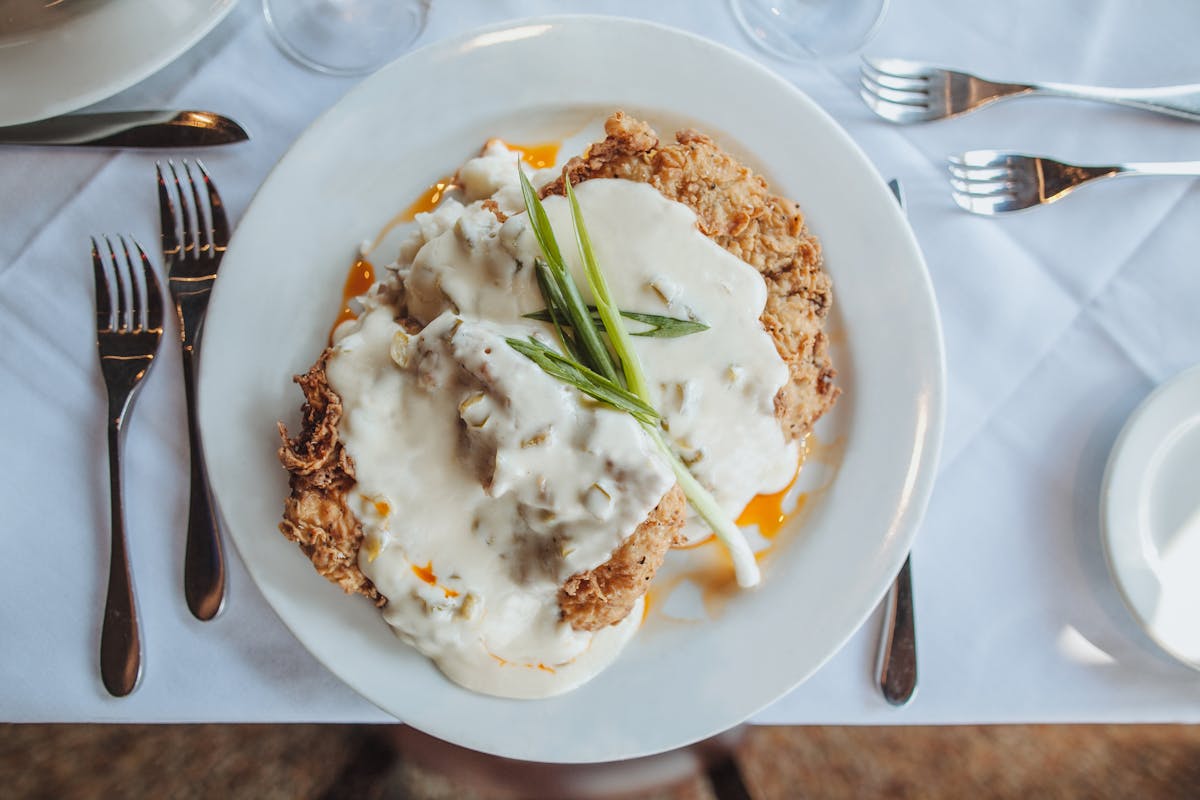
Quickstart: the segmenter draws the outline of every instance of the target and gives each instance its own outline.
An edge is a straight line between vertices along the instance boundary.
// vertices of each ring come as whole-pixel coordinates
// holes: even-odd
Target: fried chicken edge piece
[[[356,483],[354,465],[338,436],[337,425],[342,415],[341,399],[328,384],[324,369],[333,350],[326,349],[308,373],[293,377],[305,396],[300,433],[290,440],[284,422],[277,423],[282,443],[277,456],[289,475],[289,493],[279,529],[285,537],[297,543],[319,573],[349,594],[361,593],[382,608],[388,601],[358,567],[358,555],[364,535],[361,524],[346,503],[346,496]]]
[[[358,553],[364,537],[361,524],[346,503],[346,496],[356,483],[353,461],[341,443],[336,428],[342,414],[341,400],[327,382],[325,367],[333,351],[328,347],[306,374],[293,377],[305,396],[300,433],[289,439],[285,424],[277,423],[282,443],[277,455],[289,475],[290,492],[279,528],[285,537],[298,543],[318,572],[349,594],[362,593],[382,608],[388,601],[358,567]],[[558,592],[562,617],[578,630],[594,631],[622,621],[640,598],[673,544],[680,543],[687,502],[680,487],[675,484],[604,564],[569,577]]]
[[[719,148],[709,137],[690,129],[678,132],[675,144],[660,146],[657,134],[646,124],[617,111],[605,121],[605,139],[592,145],[584,155],[567,161],[562,176],[541,189],[541,197],[565,193],[564,179],[576,184],[594,178],[619,178],[650,184],[667,198],[685,204],[696,213],[698,229],[724,249],[756,268],[765,279],[769,297],[760,319],[789,369],[789,379],[775,397],[775,412],[787,437],[794,440],[808,433],[818,418],[831,407],[839,394],[823,328],[832,302],[831,280],[823,268],[819,243],[806,229],[798,204],[770,192],[765,181]],[[575,627],[592,630],[609,620],[619,621],[645,591],[677,534],[648,542],[645,537],[631,537],[604,565],[571,576],[559,593],[559,606]],[[631,600],[622,590],[635,594]]]
[[[802,437],[838,397],[823,327],[831,302],[831,283],[821,264],[819,243],[807,231],[797,204],[769,192],[764,181],[718,148],[709,138],[690,129],[677,133],[676,144],[660,147],[657,135],[649,126],[618,111],[605,122],[606,138],[566,164],[565,173],[574,182],[601,177],[623,178],[651,184],[668,198],[687,204],[697,215],[699,229],[725,249],[758,269],[768,285],[768,302],[760,319],[789,368],[789,379],[776,398],[776,413],[788,438]],[[295,378],[305,395],[302,431],[290,441],[283,423],[278,424],[283,443],[278,456],[290,475],[291,489],[280,530],[309,556],[318,572],[350,593],[360,592],[382,607],[387,601],[358,567],[357,556],[363,536],[361,526],[344,500],[354,483],[354,464],[338,440],[336,427],[342,404],[325,379],[324,368],[331,351],[327,350],[307,374]],[[672,545],[680,543],[687,501],[677,484],[603,565],[571,575],[559,590],[558,600],[563,619],[579,630],[595,631],[623,620],[645,592]],[[561,177],[542,189],[542,196],[564,192]]]
[[[723,248],[760,271],[766,283],[769,297],[760,319],[789,369],[789,379],[776,397],[775,408],[786,435],[794,440],[808,433],[817,419],[831,407],[841,391],[835,386],[827,336],[823,330],[832,302],[832,283],[822,264],[820,244],[806,228],[798,203],[771,193],[765,180],[720,149],[708,136],[690,129],[677,132],[675,144],[660,145],[657,134],[646,124],[617,111],[605,123],[606,138],[592,145],[585,155],[568,160],[563,172],[574,184],[593,178],[618,178],[648,183],[669,199],[682,203],[695,211],[699,230]],[[562,176],[541,189],[541,196],[564,193]]]

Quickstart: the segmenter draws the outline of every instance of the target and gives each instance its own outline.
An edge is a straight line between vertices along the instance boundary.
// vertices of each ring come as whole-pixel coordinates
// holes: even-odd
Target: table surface
[[[569,10],[642,16],[707,36],[756,58],[799,85],[841,123],[886,176],[901,179],[938,296],[947,345],[949,408],[939,481],[913,553],[921,686],[915,701],[900,710],[885,705],[871,679],[880,619],[876,614],[813,678],[753,718],[776,724],[1200,721],[1200,675],[1158,652],[1120,602],[1105,566],[1097,532],[1100,485],[1106,457],[1125,418],[1156,384],[1200,360],[1199,191],[1194,180],[1158,178],[1088,188],[1058,205],[1003,219],[974,218],[953,206],[943,165],[946,155],[974,148],[1009,148],[1087,162],[1200,158],[1200,129],[1193,124],[1110,107],[1050,99],[1016,100],[961,119],[901,128],[873,118],[857,97],[855,57],[791,64],[755,52],[724,2],[611,2],[565,6],[543,0],[434,2],[422,44],[503,19]],[[56,569],[17,568],[3,583],[0,606],[0,718],[11,721],[387,721],[392,718],[358,696],[315,661],[278,621],[232,553],[227,610],[214,623],[198,623],[187,613],[180,588],[188,468],[179,360],[166,358],[141,395],[127,450],[128,519],[146,651],[144,683],[131,698],[108,698],[95,669],[108,543],[101,382],[94,352],[86,236],[125,230],[147,243],[158,239],[152,153],[0,149],[0,397],[5,549]],[[1200,5],[1188,2],[947,4],[926,0],[894,0],[882,30],[865,52],[958,65],[992,76],[1131,86],[1196,82],[1200,76]],[[307,71],[281,56],[269,39],[256,2],[244,2],[196,47],[157,75],[98,106],[216,108],[244,122],[253,142],[204,154],[235,220],[269,169],[308,123],[356,83]]]

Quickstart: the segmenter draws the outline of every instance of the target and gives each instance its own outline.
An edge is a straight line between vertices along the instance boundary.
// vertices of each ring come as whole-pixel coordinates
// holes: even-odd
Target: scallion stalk
[[[614,302],[594,252],[577,199],[569,180],[564,182],[583,268],[596,304],[595,309],[584,304],[577,287],[562,258],[545,210],[523,171],[518,167],[526,209],[534,234],[546,259],[535,263],[538,284],[547,310],[526,316],[552,321],[566,354],[560,354],[532,337],[526,341],[508,338],[508,344],[551,375],[592,398],[634,417],[658,447],[692,507],[710,526],[731,555],[738,585],[747,588],[759,584],[760,574],[755,556],[737,525],[724,512],[710,492],[696,479],[672,448],[660,425],[660,414],[654,409],[646,378],[622,316],[656,325],[652,320],[666,320],[686,326],[688,321],[622,312]],[[613,349],[611,353],[601,337],[601,328]]]
[[[565,192],[570,206],[576,239],[585,274],[605,330],[616,353],[616,360],[621,366],[628,387],[636,395],[649,403],[649,389],[641,363],[623,323],[620,314],[596,259],[580,208],[569,178],[564,177]]]

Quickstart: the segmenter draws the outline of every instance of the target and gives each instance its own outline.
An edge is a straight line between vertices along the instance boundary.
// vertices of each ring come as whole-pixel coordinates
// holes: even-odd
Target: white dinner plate
[[[1196,487],[1200,469],[1200,366],[1183,372],[1154,391],[1131,416],[1115,443],[1105,474],[1101,503],[1102,537],[1109,566],[1125,602],[1150,637],[1167,652],[1192,668],[1200,669],[1200,533],[1200,490]]]
[[[231,241],[208,312],[200,388],[201,422],[212,485],[234,542],[266,599],[309,651],[363,696],[426,733],[481,751],[535,761],[592,762],[636,757],[685,745],[741,722],[809,677],[844,644],[876,606],[904,559],[932,488],[943,423],[944,367],[939,321],[928,275],[912,233],[883,181],[849,137],[807,96],[754,62],[708,41],[657,25],[605,17],[550,17],[485,29],[411,53],[365,81],[302,134],[259,189]],[[799,201],[822,245],[835,284],[834,355],[844,396],[821,423],[806,475],[823,477],[765,561],[763,584],[756,590],[705,599],[706,619],[670,610],[687,598],[655,598],[659,609],[614,665],[591,682],[567,695],[534,702],[498,699],[460,689],[393,636],[372,605],[325,582],[277,528],[288,483],[277,459],[276,419],[296,428],[301,397],[290,376],[306,370],[323,348],[355,247],[493,136],[524,143],[577,138],[580,126],[618,108],[646,119],[663,133],[691,124],[767,175],[777,190]],[[686,562],[701,550],[672,554],[668,571]]]
[[[161,69],[195,44],[234,7],[236,0],[68,0],[37,10],[38,0],[2,0],[11,5],[14,21],[10,28],[0,27],[0,126],[25,123],[73,111],[117,93]]]

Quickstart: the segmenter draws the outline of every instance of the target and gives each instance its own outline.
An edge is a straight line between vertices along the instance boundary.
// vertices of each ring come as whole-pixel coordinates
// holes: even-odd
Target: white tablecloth
[[[1098,538],[1098,490],[1107,453],[1125,417],[1153,386],[1200,359],[1200,190],[1187,179],[1149,179],[1089,188],[1055,206],[1004,219],[973,218],[952,205],[942,164],[947,153],[996,146],[1091,162],[1200,158],[1200,125],[1118,109],[1042,98],[1012,102],[964,118],[925,126],[897,127],[874,118],[858,100],[853,57],[795,65],[755,53],[724,2],[583,2],[436,0],[422,43],[484,24],[533,14],[576,10],[647,17],[710,37],[762,60],[800,86],[844,125],[886,175],[901,178],[938,295],[948,352],[949,410],[939,483],[913,555],[922,686],[914,703],[899,711],[884,704],[870,678],[880,620],[873,618],[815,677],[755,717],[759,723],[933,723],[1124,721],[1200,721],[1200,676],[1157,652],[1122,605],[1107,573]],[[308,655],[266,606],[232,550],[227,610],[214,623],[198,623],[187,612],[180,589],[187,468],[179,362],[171,347],[139,400],[126,451],[128,520],[145,647],[144,684],[126,700],[107,697],[97,677],[98,632],[107,562],[107,490],[101,383],[94,347],[87,235],[124,230],[151,244],[158,236],[152,153],[0,149],[0,408],[2,540],[11,563],[0,589],[0,718],[12,721],[386,721],[392,719],[347,688]],[[960,65],[994,75],[1131,86],[1200,81],[1200,5],[1182,0],[980,4],[897,0],[869,52]],[[316,75],[285,59],[270,42],[256,2],[244,2],[198,46],[162,72],[102,106],[211,108],[233,115],[253,132],[253,142],[204,154],[236,221],[267,171],[307,123],[354,85],[354,80]]]

